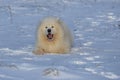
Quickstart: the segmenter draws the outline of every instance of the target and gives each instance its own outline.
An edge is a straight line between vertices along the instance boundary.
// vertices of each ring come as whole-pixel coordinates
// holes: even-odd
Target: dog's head
[[[46,36],[47,39],[49,40],[53,40],[56,33],[56,30],[54,26],[46,26],[45,28],[45,32],[44,32]]]
[[[41,32],[40,30],[42,36],[43,35],[45,38],[46,39],[50,41],[52,41],[61,36],[59,35],[62,35],[62,31],[61,27],[62,29],[60,22],[59,24],[59,20],[55,18],[49,18],[51,19],[48,18],[46,19],[41,22],[40,28]]]

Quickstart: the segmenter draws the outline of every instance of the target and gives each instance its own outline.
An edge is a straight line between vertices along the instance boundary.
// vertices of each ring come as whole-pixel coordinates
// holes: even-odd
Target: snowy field
[[[120,80],[120,0],[0,0],[0,80]],[[50,54],[39,56],[33,54],[32,51],[34,47],[36,34],[36,30],[37,26],[42,19],[47,16],[56,16],[61,18],[70,28],[74,34],[74,46],[71,52],[67,54],[63,54],[57,55]]]

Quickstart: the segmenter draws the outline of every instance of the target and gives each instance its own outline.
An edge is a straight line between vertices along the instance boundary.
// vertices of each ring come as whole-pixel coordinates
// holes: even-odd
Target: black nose
[[[51,29],[46,30],[49,32],[51,32]]]

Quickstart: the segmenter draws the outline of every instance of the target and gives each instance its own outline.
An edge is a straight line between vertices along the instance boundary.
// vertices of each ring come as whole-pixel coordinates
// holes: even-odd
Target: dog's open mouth
[[[50,41],[51,40],[53,39],[53,34],[49,33],[48,32],[47,37]]]

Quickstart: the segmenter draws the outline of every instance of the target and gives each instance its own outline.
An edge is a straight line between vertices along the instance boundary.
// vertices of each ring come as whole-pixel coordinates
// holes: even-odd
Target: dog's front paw
[[[44,52],[40,50],[33,50],[32,52],[37,55],[44,55]]]

